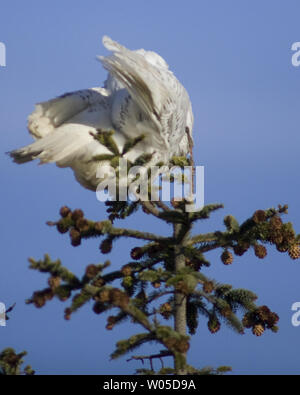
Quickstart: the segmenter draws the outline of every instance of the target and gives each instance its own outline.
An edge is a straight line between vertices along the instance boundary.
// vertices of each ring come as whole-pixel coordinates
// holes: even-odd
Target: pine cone
[[[107,322],[106,329],[108,330],[112,330],[115,325],[115,324],[117,320],[115,316],[110,316],[107,318]]]
[[[79,231],[74,228],[73,227],[70,231],[71,242],[72,246],[74,246],[75,247],[80,245],[81,243],[81,236]]]
[[[167,303],[162,304],[160,307],[159,311],[162,316],[166,319],[170,318],[170,317],[172,314],[172,307],[170,303],[166,302]]]
[[[253,218],[253,221],[257,224],[265,221],[266,219],[266,214],[264,210],[257,210],[253,215],[252,220]]]
[[[83,218],[79,218],[76,222],[76,227],[80,232],[84,232],[88,231],[90,227],[89,228],[89,224],[87,220]]]
[[[209,294],[210,293],[214,290],[214,283],[211,281],[208,281],[204,282],[203,286],[203,290],[204,292]]]
[[[141,259],[144,254],[143,249],[139,247],[136,247],[132,249],[130,254],[132,259],[137,260]]]
[[[105,307],[103,303],[97,302],[96,301],[93,307],[93,312],[96,314],[101,314],[104,310],[105,312]]]
[[[214,334],[220,330],[221,325],[219,321],[215,318],[213,318],[208,321],[208,328],[211,333]]]
[[[64,312],[64,319],[66,320],[70,320],[71,318],[71,316],[72,312],[70,308],[66,308]]]
[[[152,258],[156,258],[158,253],[163,249],[161,245],[157,244],[153,244],[155,245],[152,245],[148,248],[147,252],[149,257]]]
[[[232,264],[233,260],[233,256],[232,253],[227,250],[226,250],[222,253],[221,258],[221,259],[224,265],[228,265]]]
[[[280,229],[271,228],[269,234],[268,238],[271,243],[278,245],[282,243],[283,241],[283,237],[282,233]]]
[[[269,318],[271,313],[270,309],[266,306],[260,306],[256,311],[256,312],[258,316],[261,321],[267,321]]]
[[[35,306],[35,307],[40,308],[44,306],[46,302],[44,295],[42,292],[41,292],[38,291],[33,294],[33,302]]]
[[[259,324],[255,325],[254,326],[252,329],[252,332],[254,335],[259,337],[260,336],[264,333],[265,329],[264,329],[263,325]]]
[[[276,215],[274,216],[270,219],[270,225],[273,230],[280,230],[282,226],[282,221],[280,217]]]
[[[110,295],[110,291],[106,289],[105,289],[101,291],[97,297],[97,300],[103,303],[108,302],[109,302],[111,298]]]
[[[51,276],[48,280],[48,284],[52,290],[53,290],[59,286],[61,282],[61,278],[57,276]]]
[[[91,264],[87,266],[85,272],[86,277],[90,279],[94,278],[99,272],[99,268],[97,268],[97,266],[93,264]]]
[[[295,232],[290,223],[287,223],[282,225],[282,233],[284,240],[285,241],[290,244],[294,242],[295,240]]]
[[[283,241],[283,242],[277,245],[276,244],[276,249],[280,252],[287,252],[289,249],[289,243],[288,243],[285,241]]]
[[[69,213],[71,213],[70,207],[69,209],[67,206],[63,206],[62,208],[61,206],[60,213],[61,217],[65,218],[66,217],[67,217]]]
[[[276,324],[277,324],[279,320],[279,316],[276,313],[272,312],[271,312],[267,320],[266,321],[268,328],[272,329],[273,328],[274,328]]]
[[[75,222],[79,219],[84,217],[84,214],[82,210],[80,209],[75,209],[72,213],[72,220]]]
[[[250,246],[249,243],[244,242],[240,242],[235,246],[234,247],[234,252],[237,256],[241,256],[248,250]]]
[[[112,248],[112,243],[111,239],[105,239],[105,241],[104,239],[100,245],[100,249],[103,254],[106,254],[111,252]]]
[[[46,302],[47,301],[52,300],[54,296],[52,289],[48,288],[43,291],[43,295]]]
[[[267,254],[267,250],[265,246],[261,245],[255,245],[254,249],[255,253],[255,254],[259,259],[263,259],[265,258]]]
[[[245,328],[250,328],[254,325],[253,318],[253,314],[249,312],[245,314],[242,320],[242,323]]]
[[[130,266],[128,265],[126,265],[121,268],[121,272],[124,277],[129,276],[131,276],[132,270]]]
[[[63,220],[57,222],[56,227],[59,233],[63,234],[68,232],[69,228],[68,225],[67,227]]]
[[[291,259],[295,260],[300,258],[300,249],[299,245],[293,244],[295,245],[290,246],[288,250],[288,253]]]

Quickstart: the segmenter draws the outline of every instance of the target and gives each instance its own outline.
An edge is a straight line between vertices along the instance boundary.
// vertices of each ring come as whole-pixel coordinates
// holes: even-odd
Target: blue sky
[[[46,276],[29,270],[27,260],[29,256],[40,258],[46,252],[80,275],[87,263],[99,263],[106,259],[99,254],[98,241],[88,241],[78,248],[71,247],[68,239],[45,225],[46,220],[55,220],[62,205],[82,208],[88,217],[103,219],[105,214],[104,206],[97,201],[94,193],[85,190],[78,185],[69,169],[58,169],[53,165],[37,166],[37,162],[18,167],[3,153],[32,141],[26,130],[26,119],[36,103],[69,91],[101,85],[107,75],[95,57],[106,52],[100,43],[104,33],[132,49],[143,48],[156,51],[163,56],[190,94],[195,117],[194,137],[196,164],[205,166],[205,203],[222,202],[226,207],[207,223],[197,227],[198,232],[222,228],[222,218],[227,214],[233,214],[241,221],[257,210],[288,203],[290,208],[286,220],[292,220],[298,233],[300,228],[299,199],[299,145],[300,68],[291,65],[291,44],[300,40],[299,20],[300,6],[298,1],[262,1],[214,0],[114,1],[110,2],[90,0],[80,2],[54,0],[50,2],[3,0],[0,13],[0,41],[5,43],[7,50],[7,67],[0,67],[0,139],[1,221],[0,238],[1,254],[0,301],[8,305],[17,303],[6,328],[0,327],[0,349],[10,346],[19,351],[26,349],[29,353],[27,360],[39,373],[101,374],[132,373],[138,364],[125,362],[125,358],[110,363],[109,356],[117,340],[136,332],[135,326],[125,324],[109,332],[104,329],[105,320],[91,312],[91,306],[85,307],[68,322],[63,319],[64,304],[54,301],[41,310],[24,304],[24,300],[46,285]],[[208,332],[205,321],[201,320],[198,332],[193,338],[189,362],[197,366],[231,365],[236,373],[299,374],[300,329],[291,325],[291,305],[300,300],[300,265],[270,248],[267,259],[260,261],[250,252],[227,267],[221,264],[218,254],[209,254],[213,264],[205,273],[219,281],[250,289],[259,296],[258,305],[266,304],[280,315],[280,330],[278,334],[267,333],[258,339],[249,332],[241,337],[226,328],[213,336]],[[123,241],[110,256],[114,267],[119,267],[129,259],[128,249],[132,243]],[[157,230],[158,222],[138,213],[127,225],[141,229]],[[169,229],[158,225],[162,235]]]

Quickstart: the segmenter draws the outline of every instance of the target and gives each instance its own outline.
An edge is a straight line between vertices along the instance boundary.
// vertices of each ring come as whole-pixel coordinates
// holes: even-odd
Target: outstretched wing
[[[34,143],[13,151],[9,153],[16,163],[24,163],[36,159],[40,159],[40,163],[56,162],[59,167],[69,167],[73,168],[76,177],[81,184],[87,188],[94,189],[97,184],[96,173],[97,163],[90,162],[92,158],[98,155],[107,154],[111,154],[108,149],[97,142],[90,133],[96,133],[98,128],[104,131],[112,129],[111,118],[111,112],[109,98],[106,91],[101,88],[93,88],[65,94],[55,99],[38,104],[34,112],[29,116],[28,123],[29,131],[37,139]],[[124,144],[124,136],[117,134],[113,137],[120,149]]]
[[[103,45],[114,53],[106,57],[101,56],[99,58],[103,65],[113,77],[120,81],[127,89],[133,100],[138,106],[146,118],[151,120],[152,124],[152,133],[156,133],[163,142],[166,150],[170,150],[170,137],[174,129],[184,132],[189,101],[186,91],[175,77],[172,72],[170,72],[160,56],[152,52],[138,51],[131,51],[105,36],[103,39]]]
[[[100,88],[94,88],[70,93],[68,93],[49,101],[37,104],[35,110],[28,118],[28,127],[31,134],[37,139],[34,143],[9,153],[17,163],[23,163],[36,158],[40,159],[41,163],[52,162],[56,162],[60,166],[71,166],[73,160],[81,158],[83,160],[87,158],[91,159],[93,151],[99,151],[100,144],[95,141],[90,132],[96,132],[96,129],[109,130],[112,128],[110,116],[110,109],[109,100],[106,91]]]
[[[107,92],[103,89],[93,88],[91,89],[87,89],[65,94],[51,100],[37,104],[34,111],[28,118],[28,129],[35,139],[42,138],[52,132],[63,124],[71,120],[79,114],[81,114],[86,110],[90,111],[97,106],[101,105],[104,109],[107,101]]]

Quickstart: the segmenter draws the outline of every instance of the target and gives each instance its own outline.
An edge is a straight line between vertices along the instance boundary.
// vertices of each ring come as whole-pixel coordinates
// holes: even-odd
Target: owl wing
[[[99,58],[103,65],[113,77],[120,81],[127,89],[131,96],[142,112],[144,116],[152,121],[152,130],[163,143],[166,150],[169,150],[169,134],[174,126],[174,117],[180,119],[180,114],[183,110],[182,118],[186,117],[186,112],[184,107],[182,110],[182,97],[186,94],[185,90],[173,74],[168,69],[155,64],[157,54],[147,55],[154,58],[150,61],[138,51],[131,51],[106,36],[103,39],[103,43],[106,48],[114,52],[112,55]],[[181,122],[185,122],[184,118]]]
[[[106,148],[102,146],[91,136],[90,132],[96,132],[97,129],[106,130],[112,130],[110,114],[110,109],[109,98],[106,91],[101,88],[93,88],[65,94],[49,101],[37,104],[35,110],[28,118],[28,127],[30,132],[36,140],[34,143],[11,152],[10,153],[16,163],[23,163],[38,158],[42,163],[51,162],[56,162],[60,167],[68,166],[72,166],[72,162],[79,159],[84,160],[90,160],[95,155],[108,152]]]

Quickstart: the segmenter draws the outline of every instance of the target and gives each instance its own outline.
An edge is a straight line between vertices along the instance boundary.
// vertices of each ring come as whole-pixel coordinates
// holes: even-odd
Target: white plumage
[[[10,153],[16,163],[23,163],[38,158],[41,163],[55,162],[60,167],[71,167],[78,181],[86,188],[95,190],[100,180],[95,177],[99,163],[92,160],[95,156],[110,153],[107,148],[94,139],[90,132],[96,133],[98,128],[104,131],[115,130],[114,138],[121,152],[127,138],[133,138],[142,134],[146,137],[124,156],[132,161],[143,153],[153,153],[152,164],[162,161],[167,164],[172,156],[187,155],[189,147],[187,132],[192,134],[193,120],[192,108],[187,92],[169,69],[167,63],[155,52],[140,50],[132,51],[122,46],[105,35],[103,41],[104,46],[113,53],[109,56],[98,58],[109,73],[103,88],[93,88],[65,94],[49,101],[37,104],[34,111],[28,118],[28,130],[37,141]]]

